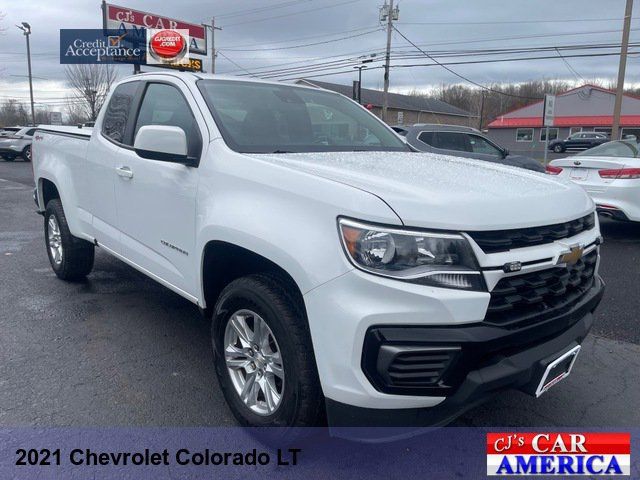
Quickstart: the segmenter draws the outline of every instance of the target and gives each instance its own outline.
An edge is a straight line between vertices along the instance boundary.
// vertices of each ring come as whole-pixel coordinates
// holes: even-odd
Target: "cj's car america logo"
[[[555,433],[487,433],[487,476],[546,475],[630,476],[630,433]]]

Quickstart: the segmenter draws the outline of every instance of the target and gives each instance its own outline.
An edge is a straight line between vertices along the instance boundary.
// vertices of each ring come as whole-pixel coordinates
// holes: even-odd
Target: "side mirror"
[[[503,154],[503,158],[505,158],[509,156],[510,152],[507,148],[503,148],[502,151]]]
[[[175,126],[153,125],[148,125],[140,128],[135,138],[134,145],[134,150],[140,157],[155,160],[179,163],[188,164],[187,147],[187,142],[186,135],[183,129]]]

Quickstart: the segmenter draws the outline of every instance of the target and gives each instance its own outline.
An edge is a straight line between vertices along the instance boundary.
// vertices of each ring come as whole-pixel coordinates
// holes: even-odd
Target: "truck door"
[[[87,217],[86,222],[90,227],[92,236],[103,246],[115,252],[120,253],[120,237],[117,221],[114,186],[116,158],[129,147],[126,144],[126,130],[131,116],[138,89],[142,86],[140,81],[133,81],[119,84],[113,92],[105,109],[100,128],[100,132],[94,132],[89,143],[84,164],[77,169],[77,186],[80,198],[80,214]]]
[[[195,251],[195,231],[196,199],[198,183],[198,168],[179,163],[142,158],[132,149],[123,149],[116,159],[115,172],[115,190],[117,211],[123,256],[173,289],[195,298],[199,257]],[[145,81],[135,121],[132,126],[131,139],[134,144],[137,131],[144,125],[178,126],[185,131],[189,157],[199,159],[202,153],[204,122],[190,92],[172,83]]]

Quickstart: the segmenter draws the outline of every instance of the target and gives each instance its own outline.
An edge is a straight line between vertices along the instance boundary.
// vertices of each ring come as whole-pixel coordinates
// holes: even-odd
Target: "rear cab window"
[[[102,133],[105,137],[114,142],[120,144],[124,144],[128,141],[125,136],[126,128],[135,95],[140,83],[139,81],[134,81],[121,84],[116,87],[111,97],[105,113],[102,125]]]

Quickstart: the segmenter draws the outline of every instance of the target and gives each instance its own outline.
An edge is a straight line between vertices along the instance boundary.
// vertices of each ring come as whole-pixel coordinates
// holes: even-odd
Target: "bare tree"
[[[66,116],[66,123],[72,125],[76,125],[84,123],[90,121],[90,119],[87,115],[85,111],[84,105],[80,104],[71,97],[67,97],[66,100],[65,112]]]
[[[85,117],[91,120],[95,120],[99,111],[103,104],[110,88],[116,79],[117,75],[115,70],[112,65],[106,64],[101,65],[95,64],[75,64],[66,66],[65,73],[67,78],[67,82],[71,88],[73,100],[82,108]]]
[[[15,99],[6,99],[0,106],[0,125],[9,126],[22,125],[26,125],[28,122],[29,115],[24,104]]]

